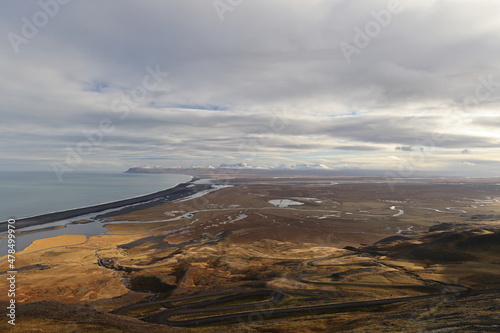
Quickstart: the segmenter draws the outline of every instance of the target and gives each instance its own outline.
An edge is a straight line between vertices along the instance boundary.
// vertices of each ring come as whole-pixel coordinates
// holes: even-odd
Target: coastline
[[[114,216],[133,211],[146,208],[170,201],[185,197],[196,193],[203,190],[210,189],[213,184],[194,184],[199,178],[193,177],[190,181],[178,184],[174,187],[156,192],[135,197],[91,206],[71,209],[63,211],[49,213],[31,217],[21,218],[16,220],[16,228],[21,229],[69,219],[88,214],[97,214],[98,217],[105,217]],[[116,211],[106,213],[99,215],[98,213],[111,209],[116,209]],[[7,225],[7,221],[0,221],[0,227]]]

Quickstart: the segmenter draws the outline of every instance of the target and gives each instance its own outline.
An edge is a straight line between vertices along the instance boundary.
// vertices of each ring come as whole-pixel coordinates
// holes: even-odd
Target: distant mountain
[[[244,169],[251,168],[255,168],[251,165],[246,165],[248,164],[244,163],[239,162],[241,163],[228,164],[224,164],[226,163],[220,164],[221,165],[217,168],[246,168]]]
[[[305,163],[301,164],[295,164],[291,166],[288,167],[285,165],[280,166],[276,169],[284,170],[288,169],[297,170],[329,170],[330,168],[323,164],[316,164]]]
[[[218,167],[208,166],[174,167],[165,168],[157,167],[133,167],[127,170],[126,173],[152,173],[183,174],[198,177],[208,177],[220,175],[228,176],[229,175],[262,175],[279,177],[297,175],[297,176],[354,177],[389,179],[409,179],[399,175],[398,170],[354,169],[328,168],[330,167],[320,164],[307,164],[309,163],[290,165],[292,166],[283,165],[272,167],[260,165],[256,166],[244,163],[235,163],[233,164],[222,164]],[[417,171],[412,177],[412,179],[423,178],[441,178],[446,179],[451,177],[455,177],[451,172],[443,173],[443,171]]]
[[[255,165],[249,164],[242,162],[237,163],[223,163],[218,166],[219,167],[207,166],[176,167],[163,168],[158,166],[153,166],[135,167],[131,168],[127,171],[128,173],[143,172],[155,173],[167,170],[177,170],[181,169],[185,170],[200,169],[248,169],[271,170],[333,170],[326,165],[320,164],[308,164],[310,163],[297,164],[289,166],[283,164],[276,167],[272,167],[264,165]]]
[[[281,165],[277,167],[271,167],[263,165],[255,166],[251,164],[241,163],[227,164],[221,164],[218,168],[244,169],[257,169],[280,170],[330,170],[330,168],[325,165],[321,164],[308,164],[310,163],[297,164],[289,166],[285,165]]]

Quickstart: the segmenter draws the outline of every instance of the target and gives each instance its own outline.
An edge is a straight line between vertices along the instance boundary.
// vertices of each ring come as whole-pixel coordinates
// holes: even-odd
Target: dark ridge
[[[440,244],[444,244],[451,245],[457,242],[458,241],[465,239],[468,237],[467,233],[463,232],[452,232],[454,233],[449,233],[441,234],[442,237],[438,238]]]
[[[138,292],[142,292],[147,291],[145,292],[162,293],[168,293],[174,290],[176,287],[175,285],[171,285],[163,282],[156,276],[134,276],[126,281],[125,285],[126,285],[128,289]]]
[[[461,223],[454,223],[444,222],[446,223],[441,223],[430,227],[428,232],[439,231],[454,230],[458,228],[459,227],[466,227],[470,226],[469,224]]]
[[[160,235],[158,236],[150,236],[136,240],[126,244],[122,244],[117,246],[119,248],[128,250],[129,249],[149,243],[155,244],[163,242],[163,240],[165,237],[164,235]]]
[[[498,252],[500,249],[500,232],[493,234],[479,235],[468,238],[457,243],[457,247],[466,250],[475,250],[494,251]]]
[[[422,246],[418,248],[411,250],[397,257],[401,258],[413,260],[430,260],[434,262],[450,262],[471,261],[476,260],[476,257],[467,253],[446,250],[442,248],[431,248]]]
[[[433,234],[428,234],[423,237],[423,239],[427,240],[434,241],[437,239],[441,239],[446,235],[451,235],[455,234],[451,231],[449,232],[445,232]]]
[[[392,243],[398,241],[409,240],[410,238],[403,236],[396,235],[394,236],[390,236],[381,240],[376,242],[375,244],[387,244]]]
[[[439,231],[449,230],[454,228],[454,224],[446,222],[447,223],[441,223],[437,225],[431,226],[428,231],[430,232]]]

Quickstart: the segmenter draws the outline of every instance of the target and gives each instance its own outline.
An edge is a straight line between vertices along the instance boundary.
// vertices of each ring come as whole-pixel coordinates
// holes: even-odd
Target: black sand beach
[[[99,217],[105,217],[114,216],[132,211],[146,208],[192,195],[200,191],[210,189],[213,184],[194,184],[198,178],[193,178],[191,181],[179,184],[172,188],[149,194],[137,197],[91,206],[50,213],[37,216],[19,219],[16,220],[16,228],[19,229],[63,220],[77,217],[82,215],[103,212],[112,209],[118,210],[99,215]],[[0,222],[0,231],[7,224],[7,220]]]

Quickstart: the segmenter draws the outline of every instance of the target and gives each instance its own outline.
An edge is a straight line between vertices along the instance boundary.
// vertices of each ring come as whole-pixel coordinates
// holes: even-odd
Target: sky
[[[429,0],[353,1],[321,0],[156,0],[63,0],[15,1],[0,2],[0,170],[48,170],[61,174],[81,170],[125,170],[131,166],[157,165],[166,167],[215,165],[240,162],[269,165],[305,163],[320,163],[335,169],[369,169],[394,170],[398,175],[410,177],[417,170],[446,170],[475,176],[496,175],[500,160],[500,42],[500,1]]]

